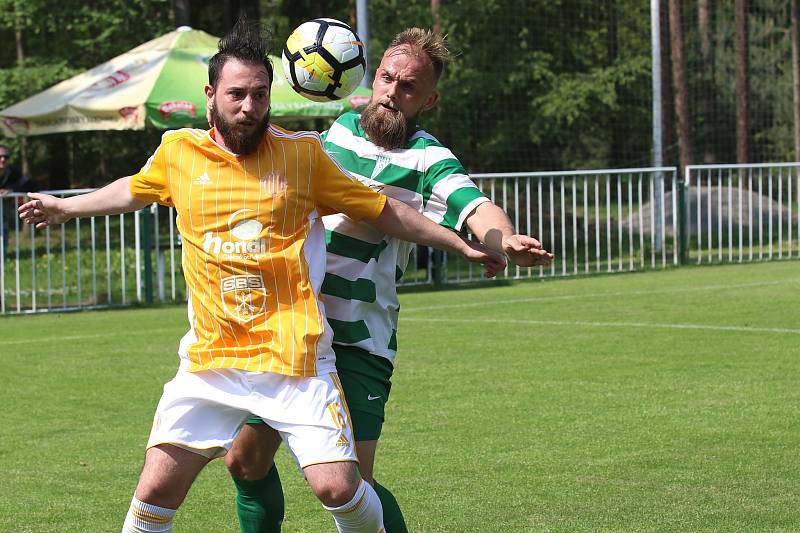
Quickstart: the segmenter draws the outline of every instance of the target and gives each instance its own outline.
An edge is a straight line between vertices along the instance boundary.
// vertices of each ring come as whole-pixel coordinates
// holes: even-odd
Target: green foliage
[[[440,2],[438,21],[456,56],[440,82],[441,104],[421,118],[422,125],[450,146],[471,172],[644,166],[651,164],[651,56],[649,3],[638,0],[557,0],[488,0],[480,2]],[[98,0],[91,2],[64,0],[56,5],[46,0],[0,0],[0,37],[8,44],[0,52],[0,107],[6,107],[76,73],[96,65],[168,31],[176,26],[173,0]],[[784,0],[760,0],[750,5],[750,60],[752,160],[791,160],[793,137],[788,3]],[[733,6],[731,2],[712,2],[713,69],[701,62],[696,8],[683,10],[690,91],[692,134],[698,152],[719,162],[733,161],[735,153]],[[97,186],[116,176],[136,172],[158,141],[159,132],[94,132],[32,138],[29,144],[33,174],[44,187]],[[191,24],[214,35],[223,36],[241,12],[258,19],[273,33],[272,50],[278,54],[291,29],[313,17],[330,17],[356,24],[354,0],[197,0],[189,3]],[[432,27],[436,22],[429,0],[373,0],[369,1],[369,61],[373,72],[386,45],[397,32],[408,26]],[[26,59],[17,66],[14,31],[20,30]],[[676,163],[677,147],[666,131],[667,163]],[[326,123],[288,123],[288,127],[325,128]],[[710,112],[700,106],[704,97],[714,101]]]
[[[647,6],[640,2],[617,1],[615,11],[595,2],[569,3],[517,0],[483,2],[442,3],[440,15],[443,32],[447,34],[455,57],[440,84],[441,100],[437,110],[422,118],[425,126],[455,151],[471,171],[504,171],[625,165],[647,158],[649,150],[649,110],[645,101],[649,95],[650,71],[648,29],[642,22],[648,20]],[[372,55],[379,54],[397,30],[410,25],[429,27],[434,23],[427,3],[371,2]],[[616,127],[620,132],[621,146],[612,146],[614,139],[608,133]]]
[[[65,79],[125,52],[134,46],[170,30],[170,3],[166,1],[145,1],[101,0],[89,3],[72,0],[60,1],[56,10],[51,2],[40,0],[24,1],[0,0],[0,36],[7,44],[0,63],[0,108],[5,108]],[[101,185],[117,175],[133,173],[145,162],[146,154],[138,144],[147,142],[149,151],[154,145],[146,134],[126,132],[93,132],[72,135],[64,134],[31,138],[29,145],[32,173],[42,187],[59,188]],[[14,42],[15,30],[21,31],[25,60],[17,65]]]

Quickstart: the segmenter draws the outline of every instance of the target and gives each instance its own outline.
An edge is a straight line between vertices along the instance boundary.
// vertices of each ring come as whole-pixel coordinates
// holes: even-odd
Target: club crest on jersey
[[[248,322],[258,315],[263,313],[266,307],[266,291],[262,277],[254,275],[235,275],[220,279],[221,297],[226,313],[232,316],[240,322]]]
[[[228,223],[230,230],[230,240],[224,240],[222,236],[209,232],[204,234],[203,248],[205,252],[214,255],[225,257],[235,256],[245,258],[250,258],[267,253],[267,240],[258,238],[262,232],[263,224],[253,218],[247,218],[246,213],[254,211],[250,209],[240,209],[229,216]]]
[[[288,187],[288,183],[285,177],[279,172],[273,171],[264,175],[259,178],[261,192],[267,195],[274,196],[279,195],[284,193]]]
[[[390,157],[382,154],[377,156],[374,168],[371,174],[371,178],[373,179],[377,176],[389,165],[390,161]]]

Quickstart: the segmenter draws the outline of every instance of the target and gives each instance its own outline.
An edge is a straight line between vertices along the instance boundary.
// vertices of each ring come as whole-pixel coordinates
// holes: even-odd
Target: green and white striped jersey
[[[327,268],[322,290],[327,317],[334,333],[334,343],[355,346],[394,361],[397,347],[396,336],[399,308],[396,286],[406,268],[413,244],[389,237],[365,222],[355,222],[344,214],[323,217],[327,242]],[[452,152],[427,132],[420,130],[413,134],[404,148],[388,151],[369,142],[359,123],[360,115],[346,112],[322,135],[326,151],[358,180],[378,191],[408,204],[436,223],[458,231],[469,213],[482,202],[489,201],[474,184]]]

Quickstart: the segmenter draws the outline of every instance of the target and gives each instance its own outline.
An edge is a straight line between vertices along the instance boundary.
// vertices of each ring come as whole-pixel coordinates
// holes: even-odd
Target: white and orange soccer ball
[[[335,19],[321,18],[306,22],[297,27],[287,40],[282,52],[282,61],[284,72],[289,83],[296,92],[309,99],[316,101],[329,101],[344,98],[354,91],[364,77],[366,66],[364,45],[354,31],[346,24]]]

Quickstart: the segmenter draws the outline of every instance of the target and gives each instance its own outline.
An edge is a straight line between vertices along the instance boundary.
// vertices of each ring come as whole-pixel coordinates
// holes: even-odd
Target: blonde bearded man
[[[386,50],[374,77],[372,99],[363,114],[349,113],[341,116],[323,136],[326,150],[359,181],[405,203],[442,226],[457,231],[467,228],[488,246],[506,255],[514,263],[521,266],[545,265],[554,258],[534,237],[517,234],[506,214],[478,190],[454,155],[433,136],[416,126],[418,116],[434,107],[438,100],[437,83],[450,56],[444,39],[436,33],[413,27],[398,34]],[[334,332],[333,345],[337,355],[337,368],[352,416],[362,478],[373,485],[382,503],[387,533],[404,533],[407,529],[401,510],[392,493],[374,479],[373,468],[396,356],[399,307],[396,285],[408,262],[412,244],[376,231],[368,225],[342,214],[323,218],[328,235],[328,266],[322,290]],[[259,423],[257,416],[245,427],[226,460],[237,487],[237,509],[243,533],[279,532],[283,511],[283,497],[278,474],[271,460],[281,441],[268,426]]]

